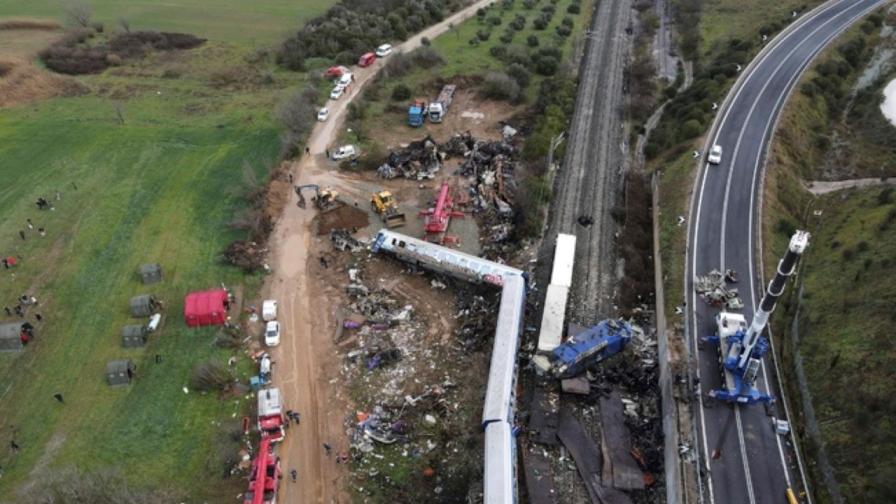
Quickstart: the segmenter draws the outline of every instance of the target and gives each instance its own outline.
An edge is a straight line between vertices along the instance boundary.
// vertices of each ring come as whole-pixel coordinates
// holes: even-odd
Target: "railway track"
[[[632,10],[630,0],[600,0],[588,37],[574,114],[562,169],[558,172],[547,237],[554,237],[560,232],[578,235],[574,286],[570,298],[570,311],[574,321],[591,322],[611,315],[615,269],[614,236],[616,229],[609,212],[620,192],[626,160],[622,117],[624,68],[630,42],[625,30],[629,24]],[[578,219],[585,216],[594,222],[586,227],[579,224]],[[553,250],[553,239],[545,243],[546,250]]]

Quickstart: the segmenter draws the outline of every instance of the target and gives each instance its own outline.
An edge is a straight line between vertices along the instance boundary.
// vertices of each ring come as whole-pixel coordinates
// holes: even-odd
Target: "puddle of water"
[[[884,94],[884,100],[880,107],[883,114],[895,127],[896,125],[896,78],[888,83],[883,92]]]

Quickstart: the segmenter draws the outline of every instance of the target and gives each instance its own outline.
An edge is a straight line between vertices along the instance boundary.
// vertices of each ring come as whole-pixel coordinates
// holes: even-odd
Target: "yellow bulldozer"
[[[394,228],[403,226],[406,222],[405,214],[399,211],[397,200],[394,197],[389,191],[380,191],[372,195],[371,204],[375,212],[380,216],[387,228]]]

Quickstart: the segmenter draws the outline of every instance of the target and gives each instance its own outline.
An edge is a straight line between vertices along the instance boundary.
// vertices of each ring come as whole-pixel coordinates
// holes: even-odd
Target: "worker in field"
[[[323,445],[323,447],[325,451],[326,456],[329,457],[331,453],[332,448],[330,444],[328,442],[324,442]]]
[[[293,468],[290,472],[291,479],[294,484],[297,480],[297,471],[294,469]]]
[[[62,394],[60,393],[55,393],[53,397],[60,403],[63,404],[65,404],[65,402]]]

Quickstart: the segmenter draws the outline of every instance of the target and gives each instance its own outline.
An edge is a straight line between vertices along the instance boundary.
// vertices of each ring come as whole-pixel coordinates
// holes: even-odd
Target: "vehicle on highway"
[[[708,156],[707,161],[711,164],[716,165],[720,164],[721,160],[722,152],[722,147],[717,144],[712,147]]]
[[[271,321],[267,323],[265,333],[265,342],[266,346],[271,347],[278,346],[280,342],[281,331],[279,322],[275,321]]]
[[[327,120],[329,116],[330,112],[328,108],[327,107],[323,107],[318,111],[317,115],[317,119],[318,121],[323,122]]]
[[[344,87],[338,86],[337,86],[331,91],[330,95],[330,99],[334,100],[338,100],[344,93]]]
[[[375,52],[377,57],[385,57],[391,54],[393,49],[390,44],[383,44],[377,48]]]
[[[352,145],[346,145],[338,148],[332,154],[332,159],[337,161],[345,159],[353,158],[357,157],[357,149]]]

